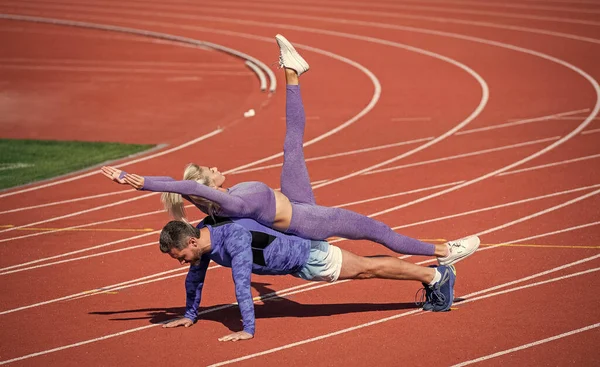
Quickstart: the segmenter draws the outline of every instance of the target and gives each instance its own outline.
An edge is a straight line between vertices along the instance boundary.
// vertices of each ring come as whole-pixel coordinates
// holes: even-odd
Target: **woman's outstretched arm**
[[[101,169],[101,173],[110,179],[120,184],[130,184],[124,180],[124,177],[129,174],[126,172],[111,166],[103,166]],[[175,179],[169,176],[145,176],[160,181],[175,181]]]
[[[188,196],[195,196],[204,198],[213,202],[220,206],[219,214],[229,216],[242,216],[247,215],[248,206],[245,201],[241,198],[202,184],[192,180],[170,181],[157,180],[149,176],[140,176],[132,174],[128,174],[123,179],[133,187],[140,190],[158,192],[170,192]]]

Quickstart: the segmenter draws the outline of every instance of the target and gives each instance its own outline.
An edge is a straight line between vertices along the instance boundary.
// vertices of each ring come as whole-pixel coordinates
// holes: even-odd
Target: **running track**
[[[324,205],[345,207],[381,219],[406,235],[437,242],[478,232],[485,244],[477,254],[457,266],[456,302],[451,313],[423,313],[412,303],[417,284],[387,281],[341,282],[334,284],[306,283],[291,277],[255,277],[257,335],[251,342],[219,343],[217,338],[241,327],[229,271],[215,266],[208,273],[201,320],[190,329],[162,330],[159,324],[181,313],[184,305],[183,280],[186,270],[158,252],[156,231],[169,219],[161,211],[157,196],[126,190],[93,173],[85,172],[0,193],[1,364],[46,366],[97,365],[358,365],[592,365],[600,363],[598,296],[600,200],[600,122],[597,115],[600,102],[600,1],[462,1],[242,1],[68,0],[8,0],[0,3],[0,13],[133,28],[210,42],[243,52],[272,67],[278,56],[272,36],[281,32],[299,46],[313,68],[301,80],[307,116],[306,153],[317,200]],[[278,188],[284,125],[284,81],[276,70],[279,87],[273,95],[259,91],[258,78],[238,58],[206,48],[190,47],[138,35],[0,18],[0,82],[2,86],[0,136],[11,138],[73,139],[165,144],[160,150],[114,163],[131,172],[180,176],[184,164],[193,161],[227,170],[229,184],[258,179]],[[365,241],[340,241],[338,245],[363,255],[389,253],[382,247]],[[252,119],[241,118],[250,107],[258,112]],[[426,258],[408,257],[408,261],[430,264]]]

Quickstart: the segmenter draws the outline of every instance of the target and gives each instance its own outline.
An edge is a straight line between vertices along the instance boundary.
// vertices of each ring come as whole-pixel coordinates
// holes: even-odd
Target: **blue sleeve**
[[[205,254],[201,258],[199,265],[191,265],[185,280],[186,296],[186,310],[184,316],[192,321],[196,321],[198,314],[198,310],[201,300],[202,291],[206,274],[210,260],[209,254]]]
[[[152,177],[148,176],[144,176],[144,186],[141,190],[157,192],[172,192],[187,196],[196,196],[204,198],[217,203],[221,209],[219,214],[235,217],[242,217],[247,214],[248,208],[245,201],[241,197],[232,195],[204,185],[192,180],[172,181],[166,181],[156,180]]]
[[[241,226],[236,224],[232,224],[228,233],[224,239],[224,244],[228,253],[231,257],[231,264],[233,280],[235,285],[236,298],[239,306],[242,318],[244,330],[253,336],[255,332],[255,320],[254,303],[251,292],[252,252],[251,248],[252,238],[250,231]]]

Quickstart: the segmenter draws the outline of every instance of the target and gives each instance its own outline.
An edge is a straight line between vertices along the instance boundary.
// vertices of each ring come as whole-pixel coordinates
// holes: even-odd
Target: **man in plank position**
[[[456,258],[446,258],[446,264],[435,267],[422,267],[394,257],[362,257],[323,241],[310,240],[279,232],[246,218],[207,218],[196,227],[181,221],[171,221],[162,229],[160,237],[160,250],[183,264],[191,264],[185,283],[187,296],[185,317],[167,323],[163,327],[191,326],[196,320],[206,273],[210,260],[232,269],[235,291],[243,322],[243,330],[221,337],[219,341],[235,341],[253,338],[255,331],[254,303],[251,293],[251,273],[263,275],[290,275],[307,280],[333,282],[344,279],[367,279],[374,278],[421,281],[425,287],[426,299],[423,309],[436,312],[448,311],[452,305],[455,274],[453,263],[465,257],[457,255],[462,251],[456,251]]]

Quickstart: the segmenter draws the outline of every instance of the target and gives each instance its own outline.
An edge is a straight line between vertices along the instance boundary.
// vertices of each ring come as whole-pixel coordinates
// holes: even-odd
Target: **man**
[[[437,312],[449,310],[453,300],[453,289],[455,278],[455,271],[452,265],[433,267],[422,267],[394,257],[362,257],[341,249],[324,241],[313,241],[275,231],[248,218],[214,218],[208,217],[196,227],[181,221],[171,221],[162,229],[160,237],[160,250],[183,264],[190,263],[190,269],[185,281],[187,298],[185,314],[183,318],[168,323],[163,327],[192,326],[196,319],[206,272],[210,261],[232,269],[236,295],[243,322],[243,330],[219,338],[220,341],[235,341],[253,338],[255,331],[254,303],[251,293],[251,273],[266,275],[284,275],[289,274],[306,280],[335,282],[344,279],[363,279],[376,278],[421,281],[425,286],[427,300],[423,309]]]

